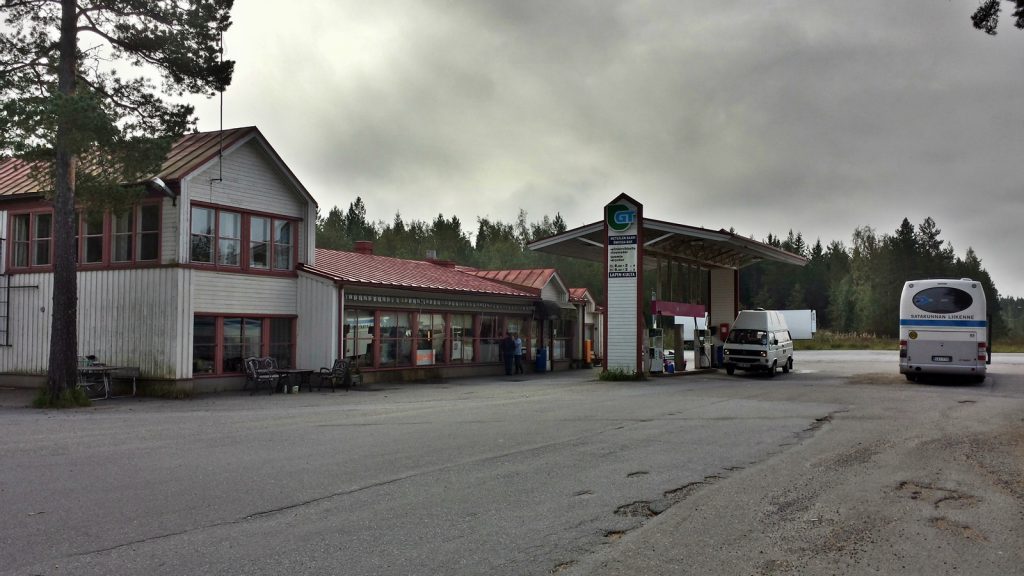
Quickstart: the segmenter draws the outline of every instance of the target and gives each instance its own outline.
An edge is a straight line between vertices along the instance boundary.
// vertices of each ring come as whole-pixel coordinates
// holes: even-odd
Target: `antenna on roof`
[[[218,178],[210,180],[210,183],[223,181],[223,152],[224,130],[223,126],[224,108],[224,91],[223,87],[219,89],[219,121],[218,164],[219,174]],[[220,63],[223,64],[223,30],[219,35],[219,53]]]

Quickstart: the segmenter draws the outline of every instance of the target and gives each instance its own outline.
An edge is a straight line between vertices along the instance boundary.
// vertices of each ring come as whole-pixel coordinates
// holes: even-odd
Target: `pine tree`
[[[161,99],[161,94],[178,97],[188,93],[214,94],[230,84],[234,62],[222,61],[218,47],[221,34],[230,26],[231,0],[110,0],[87,2],[83,0],[10,0],[3,4],[0,38],[0,154],[13,154],[36,163],[35,176],[54,204],[54,289],[48,370],[48,393],[52,402],[75,384],[77,365],[77,287],[75,249],[76,205],[97,209],[126,202],[140,194],[140,186],[127,186],[156,175],[172,142],[194,125],[192,106]],[[154,72],[161,76],[165,84],[159,92],[148,77]],[[87,41],[87,51],[79,46]]]

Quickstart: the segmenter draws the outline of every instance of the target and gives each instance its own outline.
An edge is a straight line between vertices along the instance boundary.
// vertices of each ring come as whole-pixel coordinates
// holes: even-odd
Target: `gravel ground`
[[[1016,358],[1008,365],[995,368],[984,386],[910,385],[890,371],[853,374],[835,389],[807,390],[807,400],[823,401],[841,393],[852,402],[850,409],[832,414],[802,440],[771,459],[695,487],[678,504],[595,555],[559,569],[558,573],[578,575],[641,574],[922,574],[1024,574],[1024,383]]]

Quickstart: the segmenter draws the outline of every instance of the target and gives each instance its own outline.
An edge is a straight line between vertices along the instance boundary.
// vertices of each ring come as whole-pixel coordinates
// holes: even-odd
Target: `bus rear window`
[[[919,310],[935,314],[950,314],[960,312],[972,306],[974,300],[970,294],[960,289],[949,287],[932,287],[916,293],[913,298],[913,303]]]

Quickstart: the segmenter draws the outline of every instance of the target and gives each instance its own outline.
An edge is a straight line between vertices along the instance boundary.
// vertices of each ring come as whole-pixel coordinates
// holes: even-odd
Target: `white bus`
[[[916,280],[905,282],[900,301],[900,371],[909,381],[915,381],[923,374],[966,375],[979,383],[985,379],[986,365],[991,362],[990,343],[990,324],[988,320],[986,298],[981,282],[965,279],[944,279]]]

